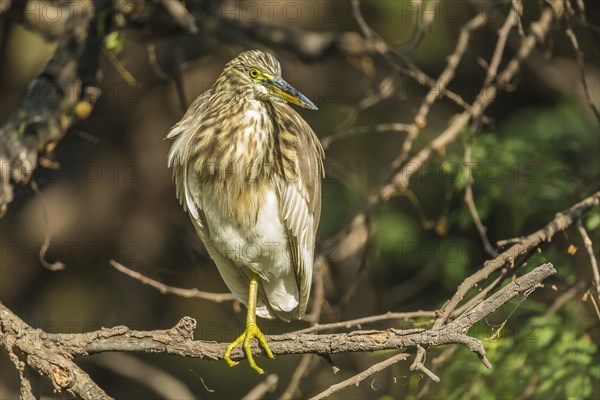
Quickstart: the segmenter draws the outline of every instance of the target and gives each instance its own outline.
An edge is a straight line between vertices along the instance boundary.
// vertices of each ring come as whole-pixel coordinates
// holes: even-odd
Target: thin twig
[[[599,321],[600,321],[600,308],[599,304],[598,304],[593,296],[589,296],[589,297],[591,301],[593,306],[596,313],[596,315]]]
[[[164,284],[148,277],[138,272],[128,268],[114,260],[110,260],[109,264],[119,271],[137,280],[146,285],[148,285],[158,290],[163,294],[173,294],[185,298],[198,298],[211,301],[218,303],[222,302],[235,300],[234,294],[228,293],[214,293],[202,291],[195,288],[188,289],[176,287]]]
[[[388,312],[383,314],[370,316],[351,320],[324,324],[316,324],[307,328],[293,332],[291,333],[316,333],[338,329],[348,329],[361,326],[361,325],[383,321],[390,320],[406,320],[424,317],[428,318],[432,318],[436,315],[435,311],[415,311],[413,312]]]
[[[498,37],[493,55],[487,70],[483,86],[491,84],[497,75],[499,65],[500,65],[508,37],[512,29],[519,20],[518,7],[513,2],[512,4],[511,11],[505,20],[504,24],[498,32]]]
[[[523,4],[521,0],[512,0],[511,5],[514,11],[516,12],[512,15],[514,15],[517,22],[518,32],[521,37],[525,37],[525,33],[523,25],[521,18],[523,11]]]
[[[199,30],[196,24],[196,20],[194,16],[187,10],[184,4],[177,0],[161,0],[161,2],[165,8],[173,18],[179,26],[189,33],[194,34],[198,33]]]
[[[565,292],[556,298],[554,302],[546,310],[544,314],[546,316],[552,315],[556,313],[560,308],[570,300],[574,298],[579,292],[583,290],[586,284],[584,280],[579,281]]]
[[[460,307],[456,308],[452,314],[452,316],[460,316],[466,311],[470,309],[477,303],[486,297],[498,284],[498,283],[504,279],[506,274],[501,274],[488,285]]]
[[[274,374],[270,374],[261,382],[247,393],[241,400],[255,400],[262,399],[266,393],[270,392],[276,389],[279,379],[278,375]]]
[[[313,309],[311,313],[305,316],[305,320],[315,324],[320,320],[321,315],[325,299],[324,276],[328,267],[328,262],[322,257],[320,257],[315,260],[315,273]],[[288,400],[293,398],[294,394],[298,388],[302,379],[309,370],[310,366],[314,363],[314,358],[309,354],[302,355],[302,357],[298,365],[294,371],[288,385],[280,397],[283,400]]]
[[[354,18],[357,22],[367,40],[375,52],[381,55],[388,64],[399,74],[406,75],[410,77],[420,84],[436,91],[436,86],[437,82],[422,71],[413,63],[404,56],[400,54],[369,26],[366,22],[361,12],[359,0],[352,0],[352,9]],[[443,91],[439,91],[439,95],[444,96],[453,101],[463,109],[468,110],[469,106],[459,95],[448,89]],[[393,55],[399,59],[405,67],[401,66],[392,56]]]
[[[299,386],[301,380],[308,370],[313,362],[314,355],[310,354],[304,354],[301,359],[293,374],[287,387],[283,393],[280,397],[281,400],[289,400],[293,398],[296,391]]]
[[[600,121],[600,111],[592,99],[588,82],[586,77],[585,64],[585,56],[579,45],[577,37],[572,27],[571,18],[574,14],[574,11],[569,1],[565,1],[567,9],[566,17],[567,25],[565,32],[566,36],[568,37],[575,52],[577,64],[580,72],[580,79],[588,104],[598,121]]]
[[[346,110],[348,114],[342,122],[338,124],[337,130],[343,133],[346,130],[350,129],[349,127],[354,123],[358,115],[358,113],[376,105],[392,97],[395,93],[395,87],[397,83],[397,80],[394,75],[388,75],[379,82],[376,92],[363,98],[356,104],[350,107]],[[321,142],[324,143],[325,150],[329,145],[327,137]]]
[[[193,399],[194,395],[186,385],[180,380],[171,374],[160,368],[150,364],[133,355],[128,354],[116,353],[111,354],[105,353],[93,358],[94,363],[106,369],[127,379],[146,387],[151,390],[162,398],[174,398],[182,400],[187,399]]]
[[[382,123],[373,125],[361,127],[355,127],[347,131],[324,137],[321,141],[323,146],[326,151],[331,144],[332,143],[340,140],[344,140],[357,135],[367,133],[395,132],[399,132],[403,133],[408,131],[410,127],[409,125],[400,123]]]
[[[319,400],[328,397],[341,390],[353,385],[357,385],[368,377],[393,365],[400,361],[406,360],[410,355],[406,353],[399,353],[383,361],[373,365],[362,372],[354,376],[339,383],[333,385],[324,391],[310,398],[310,400]]]
[[[313,304],[312,309],[310,314],[305,315],[304,320],[310,323],[317,323],[320,319],[324,302],[325,302],[324,276],[328,267],[327,260],[323,257],[318,256],[315,260],[314,275]]]
[[[435,373],[435,371],[449,359],[456,350],[458,346],[450,346],[445,349],[436,357],[431,361],[432,366],[431,370]],[[428,392],[431,386],[432,382],[436,382],[430,379],[425,381],[425,383],[417,395],[417,399],[423,398]]]
[[[507,246],[516,244],[522,242],[524,238],[523,236],[519,237],[516,237],[507,239],[499,240],[496,243],[496,247],[499,248],[503,248]]]
[[[424,364],[426,352],[425,348],[419,345],[417,347],[417,352],[414,360],[410,367],[410,370],[413,371],[417,370],[420,371],[429,377],[433,382],[438,383],[440,382],[440,378],[434,373],[425,366]]]
[[[382,187],[371,203],[376,204],[381,201],[389,199],[395,192],[405,190],[408,186],[411,178],[424,164],[434,152],[439,152],[456,139],[470,120],[479,117],[495,100],[499,90],[509,84],[518,71],[522,60],[528,57],[539,41],[546,36],[555,18],[555,11],[551,8],[545,8],[539,19],[531,24],[531,32],[522,42],[516,54],[498,76],[496,80],[496,85],[489,85],[482,88],[468,111],[462,112],[454,117],[451,124],[435,139],[407,162],[405,166],[394,175],[387,184]],[[402,153],[393,164],[398,166],[403,156]]]
[[[475,131],[477,124],[471,124],[472,129],[469,135],[470,142],[465,146],[464,157],[464,163],[467,182],[465,189],[464,200],[466,204],[484,246],[484,250],[492,257],[496,257],[498,253],[493,247],[487,235],[487,229],[483,224],[480,217],[475,203],[472,189],[474,182],[472,167],[473,166],[472,159],[472,149]]]
[[[587,252],[589,257],[595,285],[596,293],[598,299],[600,302],[600,275],[597,262],[596,257],[594,253],[593,246],[592,242],[586,230],[583,226],[580,219],[576,220],[576,225],[584,243]]]
[[[53,271],[57,271],[65,269],[66,265],[59,260],[52,263],[48,262],[45,258],[46,252],[50,245],[51,239],[51,231],[50,220],[46,203],[42,194],[35,180],[31,180],[30,184],[34,192],[40,201],[41,209],[44,219],[45,224],[44,235],[44,239],[41,247],[39,253],[39,260],[42,265],[47,269]]]
[[[464,157],[464,164],[466,168],[467,186],[466,184],[464,199],[480,237],[483,243],[485,251],[492,257],[496,257],[498,253],[493,247],[487,236],[487,229],[483,224],[481,220],[475,204],[472,187],[474,183],[472,167],[472,148],[475,132],[479,129],[481,118],[481,114],[472,122],[469,137],[470,141],[465,148]],[[487,87],[493,82],[497,75],[499,66],[505,49],[508,36],[513,27],[519,19],[518,10],[518,5],[513,3],[511,10],[502,27],[498,32],[498,37],[493,55],[487,70],[484,82],[482,87]]]
[[[433,86],[426,95],[416,115],[406,138],[399,156],[391,163],[391,167],[394,171],[401,166],[403,162],[407,159],[412,148],[413,143],[418,136],[422,128],[426,126],[427,117],[432,106],[445,92],[449,83],[451,82],[455,75],[456,70],[468,47],[469,40],[472,32],[484,26],[487,21],[486,13],[480,13],[462,27],[457,44],[452,54],[448,56],[446,68],[442,72]]]
[[[439,328],[446,322],[454,310],[470,289],[476,284],[486,278],[491,274],[530,249],[537,247],[540,243],[550,241],[556,232],[561,232],[581,217],[582,214],[596,205],[600,202],[600,191],[562,212],[557,214],[553,220],[541,229],[523,238],[521,242],[512,246],[494,259],[486,262],[483,267],[463,281],[450,301],[445,304],[440,311],[435,323],[434,327]]]

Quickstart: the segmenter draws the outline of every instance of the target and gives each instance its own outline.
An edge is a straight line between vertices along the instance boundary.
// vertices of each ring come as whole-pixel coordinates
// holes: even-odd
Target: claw
[[[237,365],[239,363],[230,359],[231,351],[242,342],[243,344],[244,352],[248,360],[250,367],[262,375],[264,372],[256,363],[252,354],[251,347],[251,340],[256,337],[269,358],[274,358],[274,357],[268,345],[265,337],[256,324],[256,305],[258,289],[258,276],[254,273],[250,273],[250,280],[248,302],[248,310],[246,323],[246,327],[243,333],[228,346],[225,353],[224,358],[230,367]]]
[[[231,360],[231,351],[240,344],[243,343],[244,352],[248,360],[250,367],[260,374],[264,374],[264,370],[257,365],[252,354],[251,347],[251,340],[256,337],[268,357],[272,359],[274,357],[263,334],[255,323],[249,323],[246,327],[245,331],[227,347],[224,358],[230,367],[236,366],[239,362]]]

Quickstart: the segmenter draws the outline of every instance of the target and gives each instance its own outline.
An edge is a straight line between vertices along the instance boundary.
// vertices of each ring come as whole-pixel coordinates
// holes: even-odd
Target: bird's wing
[[[190,199],[187,186],[187,169],[186,167],[187,161],[190,157],[190,145],[191,139],[195,136],[197,127],[200,126],[209,97],[211,96],[212,90],[207,90],[193,101],[182,118],[170,131],[167,135],[166,139],[173,139],[168,156],[168,166],[173,168],[173,178],[176,188],[176,196],[186,211],[189,211],[194,218],[198,218],[198,211],[196,206],[189,201]]]
[[[299,291],[299,305],[295,318],[301,318],[305,313],[311,288],[313,267],[315,239],[320,218],[321,200],[321,181],[324,171],[323,162],[324,154],[321,144],[311,128],[292,108],[284,104],[274,104],[279,111],[280,120],[279,128],[288,132],[279,132],[279,135],[289,133],[296,137],[297,171],[293,176],[288,176],[279,182],[278,189],[280,200],[281,216],[288,231],[289,241],[288,245]]]

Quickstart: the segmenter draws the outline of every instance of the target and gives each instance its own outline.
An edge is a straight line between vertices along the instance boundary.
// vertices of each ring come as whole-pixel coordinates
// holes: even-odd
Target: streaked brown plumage
[[[305,313],[311,286],[315,237],[320,215],[320,195],[323,172],[323,152],[320,142],[310,127],[285,101],[308,108],[317,109],[309,100],[281,79],[281,67],[272,55],[258,51],[246,51],[228,63],[214,85],[193,102],[184,116],[170,131],[168,138],[174,139],[169,155],[169,166],[173,167],[177,194],[228,287],[242,303],[248,306],[247,330],[229,347],[225,357],[230,365],[236,364],[228,358],[232,348],[243,341],[245,346],[254,337],[258,338],[270,357],[270,350],[255,322],[254,313],[265,318],[278,317],[287,321],[303,317]],[[252,367],[262,373],[247,349],[246,354]]]

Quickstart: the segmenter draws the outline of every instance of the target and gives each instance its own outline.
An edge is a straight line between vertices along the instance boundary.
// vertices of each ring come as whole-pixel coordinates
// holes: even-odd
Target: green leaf
[[[125,45],[125,38],[123,33],[116,31],[109,33],[105,38],[105,45],[106,49],[112,52],[113,54],[118,55],[123,49]]]
[[[600,212],[597,210],[593,210],[587,218],[585,222],[586,229],[591,231],[596,229],[600,224]]]
[[[540,329],[537,333],[535,346],[538,348],[544,348],[549,345],[552,340],[554,339],[556,332],[554,328],[553,327],[549,329]]]
[[[570,380],[565,383],[565,391],[568,397],[574,399],[580,399],[587,398],[591,394],[592,390],[592,382],[590,377],[586,375],[583,376],[579,375],[574,377],[574,379]]]

